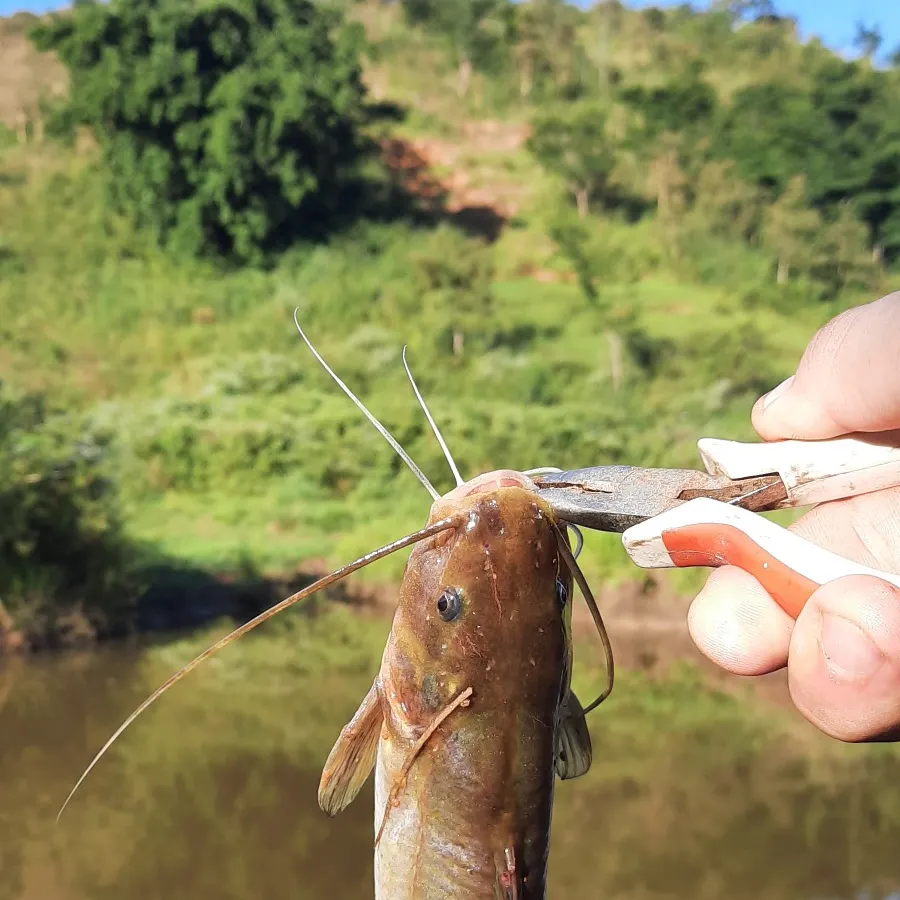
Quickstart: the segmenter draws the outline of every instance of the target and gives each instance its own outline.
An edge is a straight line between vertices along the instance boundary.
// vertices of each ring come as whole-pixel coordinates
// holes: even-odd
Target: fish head
[[[492,708],[506,704],[545,710],[559,702],[568,685],[567,676],[571,663],[570,618],[572,580],[558,545],[565,529],[555,530],[553,514],[527,476],[507,470],[485,474],[457,488],[433,503],[429,523],[451,516],[460,524],[414,547],[408,561],[382,669],[382,688],[393,709],[413,727],[429,721],[461,691],[473,688],[473,706]]]

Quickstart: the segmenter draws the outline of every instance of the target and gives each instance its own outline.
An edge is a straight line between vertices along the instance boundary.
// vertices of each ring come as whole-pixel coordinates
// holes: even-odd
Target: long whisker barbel
[[[584,538],[581,529],[577,526],[570,523],[565,523],[567,528],[575,535],[575,548],[572,552],[573,558],[577,560],[581,554],[584,544]]]
[[[422,471],[391,434],[365,406],[329,366],[315,348],[300,326],[298,319],[299,308],[294,310],[293,317],[294,323],[301,337],[311,352],[326,371],[369,421],[374,426],[390,445],[427,490],[434,500],[440,499],[440,495]]]
[[[407,535],[371,552],[319,579],[312,584],[274,605],[234,630],[198,655],[174,674],[136,708],[116,730],[94,757],[75,784],[57,814],[57,823],[71,800],[83,782],[112,745],[122,734],[145,710],[168,690],[206,660],[231,643],[289,607],[311,596],[324,588],[341,580],[352,573],[400,550],[452,528],[458,527],[462,521],[461,516],[449,516],[416,532]]]
[[[601,704],[612,693],[615,675],[613,650],[605,624],[589,585],[566,542],[562,532],[556,524],[551,521],[551,526],[556,534],[559,550],[576,583],[577,583],[586,602],[601,640],[605,656],[607,676],[607,685],[598,697],[583,710],[585,715]]]
[[[404,346],[402,353],[402,360],[410,383],[418,401],[430,425],[432,430],[440,445],[447,461],[456,480],[457,487],[465,483],[461,476],[450,451],[435,421],[432,416],[416,383],[406,359],[407,346]]]

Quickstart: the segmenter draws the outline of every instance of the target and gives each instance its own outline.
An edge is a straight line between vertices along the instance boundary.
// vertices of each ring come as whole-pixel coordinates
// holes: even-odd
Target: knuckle
[[[821,327],[815,334],[809,343],[803,357],[801,368],[818,368],[820,363],[824,363],[830,371],[836,355],[854,329],[861,313],[859,309],[850,309],[840,314]]]
[[[801,361],[801,368],[812,366],[817,367],[824,362],[827,372],[831,370],[839,355],[849,352],[865,352],[865,345],[873,336],[884,339],[896,337],[897,326],[900,326],[900,291],[896,291],[870,303],[843,311],[817,330],[809,343]]]

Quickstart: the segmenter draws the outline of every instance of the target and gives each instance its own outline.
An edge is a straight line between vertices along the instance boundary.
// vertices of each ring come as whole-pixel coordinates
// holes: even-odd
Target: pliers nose
[[[655,568],[736,565],[753,575],[784,610],[795,617],[818,586],[845,575],[860,574],[876,577],[900,587],[900,575],[868,568],[803,539],[755,513],[832,501],[900,485],[900,449],[885,435],[859,435],[830,441],[748,444],[706,439],[698,444],[707,471],[604,466],[544,474],[533,480],[560,520],[602,531],[621,532],[624,549],[639,567]]]
[[[573,524],[601,531],[620,532],[689,500],[699,497],[705,497],[756,511],[771,509],[788,497],[786,487],[778,474],[738,479],[695,470],[646,468],[626,466],[599,466],[542,475],[534,480],[541,494],[560,517]]]

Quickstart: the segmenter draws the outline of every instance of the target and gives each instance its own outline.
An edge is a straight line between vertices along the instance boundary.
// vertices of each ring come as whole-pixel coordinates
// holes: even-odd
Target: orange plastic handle
[[[795,619],[818,585],[777,559],[752,540],[750,536],[735,526],[720,524],[697,524],[663,531],[661,537],[674,565],[678,567],[719,567],[725,565],[737,566],[754,576],[785,612]]]
[[[862,575],[879,578],[900,588],[900,575],[867,567],[817,545],[755,513],[707,498],[695,498],[629,528],[622,535],[623,545],[634,563],[645,568],[738,566],[751,574],[789,615],[796,618],[815,590],[823,584],[850,575]]]

